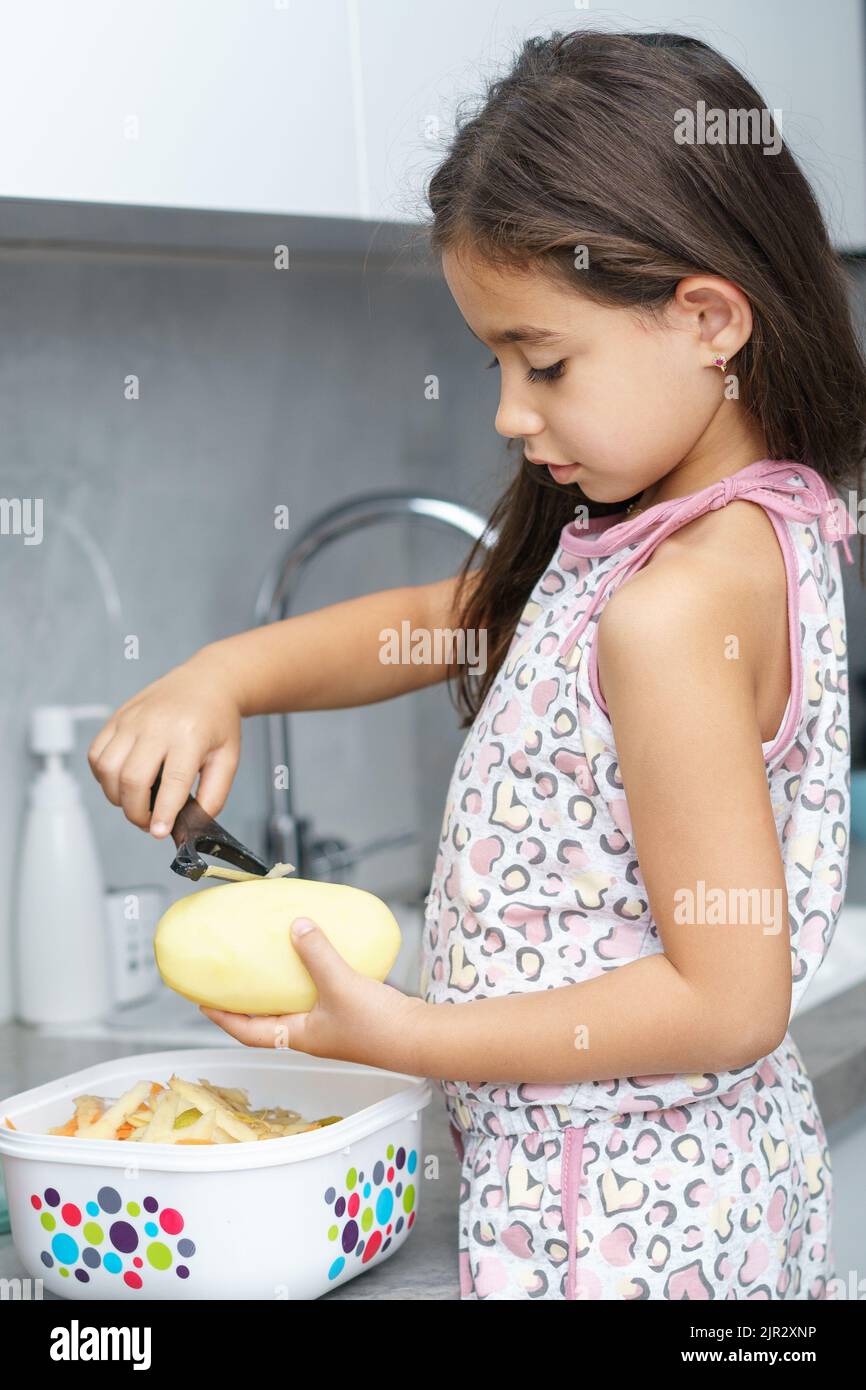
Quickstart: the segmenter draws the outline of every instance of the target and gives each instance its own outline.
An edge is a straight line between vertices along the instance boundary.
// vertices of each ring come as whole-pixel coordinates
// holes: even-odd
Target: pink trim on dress
[[[830,488],[822,476],[806,465],[762,459],[696,493],[654,505],[632,520],[618,523],[591,537],[572,529],[573,522],[564,527],[560,539],[563,550],[580,555],[606,556],[639,540],[639,546],[604,575],[576,626],[567,633],[558,650],[566,651],[588,626],[590,618],[618,575],[623,574],[623,584],[638,571],[661,541],[683,525],[710,510],[716,510],[741,497],[765,506],[780,544],[786,569],[791,692],[783,723],[774,739],[763,745],[765,762],[772,759],[799,727],[803,683],[800,656],[799,613],[799,570],[791,537],[781,518],[796,520],[818,515],[821,538],[842,542],[848,562],[854,562],[847,537],[858,530],[847,510],[843,532],[837,528]],[[599,684],[596,643],[590,642],[589,675],[591,690],[606,718],[610,715]],[[801,484],[790,481],[795,475],[805,479]]]
[[[561,1193],[563,1221],[566,1228],[568,1244],[568,1261],[566,1285],[566,1300],[576,1300],[577,1225],[579,1192],[582,1180],[583,1148],[586,1127],[570,1126],[565,1132],[561,1173]]]

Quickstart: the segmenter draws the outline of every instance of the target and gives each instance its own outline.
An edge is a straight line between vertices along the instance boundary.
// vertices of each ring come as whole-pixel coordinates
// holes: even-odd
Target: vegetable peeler
[[[218,822],[208,815],[191,794],[175,818],[171,834],[178,851],[170,867],[175,873],[196,881],[203,876],[208,866],[201,854],[206,854],[247,872],[262,876],[268,875],[268,867],[262,860],[225,830]],[[162,775],[162,767],[151,790],[150,809],[153,810]]]

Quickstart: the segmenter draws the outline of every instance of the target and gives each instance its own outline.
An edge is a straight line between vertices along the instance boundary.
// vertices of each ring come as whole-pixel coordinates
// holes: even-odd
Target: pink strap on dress
[[[822,476],[806,465],[762,459],[698,492],[652,506],[638,516],[590,533],[570,523],[561,531],[561,546],[571,554],[602,557],[640,541],[638,547],[605,573],[576,624],[567,633],[558,650],[565,653],[581,635],[611,588],[626,580],[643,565],[659,543],[689,521],[711,510],[717,510],[740,497],[760,503],[769,511],[782,548],[790,582],[797,572],[789,534],[776,522],[772,514],[796,520],[817,516],[823,540],[841,541],[849,564],[854,562],[847,536],[857,533],[857,525]],[[592,690],[603,712],[608,713],[598,682],[596,646],[593,642],[590,660]],[[780,745],[799,714],[799,698],[794,690],[788,721],[778,740]],[[799,646],[794,603],[789,601],[790,638],[792,654]],[[799,671],[799,663],[794,661],[792,691]],[[793,481],[798,475],[804,482]]]

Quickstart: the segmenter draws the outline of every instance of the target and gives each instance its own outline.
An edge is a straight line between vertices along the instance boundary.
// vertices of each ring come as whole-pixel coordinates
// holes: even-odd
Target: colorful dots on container
[[[373,1232],[368,1241],[362,1258],[362,1263],[368,1263],[377,1253],[382,1242],[382,1236],[379,1230]]]
[[[149,1262],[156,1270],[164,1270],[170,1267],[172,1263],[172,1254],[169,1248],[161,1242],[153,1242],[146,1248],[146,1255]]]
[[[104,1270],[109,1276],[120,1276],[127,1288],[138,1290],[146,1287],[146,1276],[154,1273],[158,1279],[171,1269],[183,1280],[190,1277],[189,1264],[177,1262],[176,1257],[188,1261],[196,1252],[195,1242],[185,1236],[174,1244],[174,1240],[185,1228],[184,1216],[175,1207],[165,1206],[160,1213],[160,1202],[151,1194],[141,1201],[123,1197],[114,1186],[105,1185],[97,1191],[96,1200],[63,1202],[57,1188],[47,1188],[41,1196],[37,1192],[31,1195],[30,1204],[44,1230],[50,1233],[50,1249],[40,1251],[40,1259],[46,1269],[55,1269],[60,1277],[67,1278],[72,1274],[79,1283],[91,1283],[96,1272]],[[113,1217],[119,1213],[123,1215],[107,1224],[107,1241],[113,1248],[103,1253],[94,1247],[106,1242],[106,1230],[101,1221],[103,1214]],[[150,1215],[139,1227],[136,1218],[142,1217],[142,1209]],[[335,1227],[335,1238],[339,1236],[339,1227]],[[57,1229],[61,1222],[67,1229]]]
[[[68,1264],[74,1264],[78,1257],[79,1249],[77,1242],[68,1234],[61,1232],[54,1236],[51,1242],[51,1249],[54,1256],[59,1263]]]
[[[346,1223],[342,1233],[342,1245],[345,1252],[350,1253],[354,1248],[359,1238],[359,1230],[357,1224],[353,1219]]]
[[[109,1238],[114,1248],[123,1253],[130,1253],[137,1248],[139,1241],[138,1234],[133,1226],[124,1221],[117,1221],[112,1224],[109,1230]]]
[[[388,1144],[384,1159],[377,1159],[373,1164],[369,1179],[365,1183],[363,1175],[351,1167],[346,1175],[344,1192],[340,1193],[333,1185],[324,1190],[324,1202],[333,1209],[326,1236],[329,1242],[340,1240],[345,1256],[353,1254],[363,1264],[367,1264],[390,1247],[393,1241],[412,1224],[416,1199],[415,1186],[396,1179],[404,1173],[413,1174],[417,1166],[418,1156],[416,1150]],[[334,1280],[344,1267],[345,1260],[336,1259],[330,1265],[329,1278]],[[369,1204],[362,1207],[361,1196]],[[406,1215],[398,1214],[398,1204]]]

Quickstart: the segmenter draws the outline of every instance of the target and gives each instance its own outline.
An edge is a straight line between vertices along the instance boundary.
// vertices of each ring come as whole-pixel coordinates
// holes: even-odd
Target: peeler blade
[[[175,819],[171,834],[178,852],[171,864],[172,871],[192,880],[200,880],[208,866],[203,854],[223,861],[239,869],[264,877],[268,872],[268,865],[208,815],[194,797],[190,795]],[[162,767],[151,790],[150,806],[153,810],[162,775]]]

